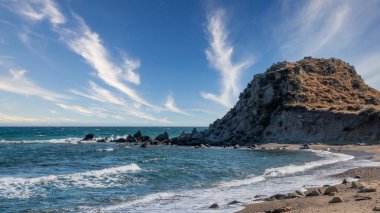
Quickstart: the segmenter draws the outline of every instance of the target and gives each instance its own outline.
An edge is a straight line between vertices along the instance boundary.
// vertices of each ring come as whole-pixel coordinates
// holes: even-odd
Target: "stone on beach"
[[[377,184],[373,183],[371,184],[363,186],[365,187],[360,188],[358,192],[360,193],[375,192],[377,191]]]
[[[351,184],[352,188],[360,188],[364,187],[364,184],[360,182],[356,181],[353,181]]]
[[[321,192],[319,190],[315,189],[316,190],[313,190],[307,193],[306,196],[317,196],[321,195]]]
[[[292,207],[286,206],[288,207],[284,207],[276,209],[272,211],[270,211],[268,212],[275,213],[279,213],[292,211],[294,209]]]
[[[327,188],[326,189],[324,193],[324,195],[329,195],[334,192],[338,193],[338,188],[335,186],[330,186]]]
[[[331,201],[330,199],[329,203],[338,203],[343,202],[343,199],[341,197],[337,196],[338,197],[334,197]]]

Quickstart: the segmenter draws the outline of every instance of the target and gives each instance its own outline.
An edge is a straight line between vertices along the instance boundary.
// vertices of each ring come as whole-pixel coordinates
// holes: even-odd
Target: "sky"
[[[164,0],[115,0],[111,1],[99,0],[0,0],[0,126],[207,126],[216,119],[222,117],[236,102],[240,93],[252,79],[255,74],[263,72],[274,63],[281,61],[297,61],[306,56],[329,58],[339,58],[355,66],[357,71],[371,87],[380,89],[380,0],[357,1],[353,0],[280,0],[264,1],[240,0],[232,1],[212,0],[198,1]]]

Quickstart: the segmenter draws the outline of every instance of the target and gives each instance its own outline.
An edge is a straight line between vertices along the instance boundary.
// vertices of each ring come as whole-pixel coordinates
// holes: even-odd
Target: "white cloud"
[[[86,93],[75,90],[71,90],[71,92],[77,95],[85,97],[96,101],[118,105],[127,105],[127,101],[124,99],[115,95],[109,91],[99,86],[95,83],[91,81],[89,82],[90,87]]]
[[[57,124],[68,123],[72,123],[76,122],[75,120],[64,118],[36,118],[19,116],[9,115],[2,113],[0,113],[0,123],[7,124],[19,124],[23,125],[28,124]]]
[[[57,103],[58,106],[64,109],[72,111],[86,116],[95,116],[101,118],[105,118],[109,117],[105,112],[105,110],[100,108],[82,107],[83,106],[73,105],[69,105],[61,103]]]
[[[45,18],[49,20],[51,24],[55,26],[59,24],[62,24],[66,22],[66,20],[64,16],[60,11],[54,1],[48,0],[21,0],[17,1],[12,2],[14,7],[18,13],[29,19],[29,20],[38,21],[45,19]]]
[[[96,101],[113,105],[117,105],[117,113],[124,113],[135,117],[144,119],[152,121],[156,121],[162,123],[166,123],[170,122],[167,119],[157,118],[149,114],[144,112],[140,109],[141,107],[139,104],[135,103],[131,105],[124,98],[115,95],[108,90],[101,87],[95,83],[90,81],[90,88],[86,92],[82,92],[75,90],[71,90],[71,92],[77,95]],[[124,116],[118,115],[113,115],[113,117],[120,120]]]
[[[92,66],[97,72],[97,76],[107,84],[110,86],[115,88],[125,94],[131,99],[136,102],[149,107],[157,108],[139,95],[136,91],[128,86],[123,80],[137,84],[141,83],[139,77],[134,70],[140,66],[140,64],[137,60],[125,59],[126,62],[123,67],[117,65],[113,63],[106,48],[104,46],[98,34],[92,31],[84,22],[80,17],[75,18],[80,26],[75,30],[70,30],[64,29],[58,31],[63,39],[74,52],[84,58],[88,64]]]
[[[211,16],[209,16],[208,21],[208,25],[207,29],[209,34],[210,47],[206,51],[207,59],[212,67],[216,69],[220,73],[221,77],[221,94],[217,95],[210,93],[206,93],[202,92],[201,94],[204,98],[212,100],[226,107],[232,107],[238,96],[240,92],[240,88],[239,83],[241,73],[246,69],[253,64],[253,60],[245,60],[239,63],[233,63],[232,58],[233,53],[234,49],[229,43],[228,38],[228,33],[225,28],[224,24],[224,20],[225,12],[222,10],[218,10],[213,12]]]
[[[3,90],[24,95],[31,95],[40,97],[46,100],[53,101],[60,101],[68,98],[67,96],[57,93],[48,90],[39,86],[29,79],[26,76],[27,71],[26,70],[18,69],[10,69],[9,71],[9,75],[5,76],[0,76],[0,89]]]
[[[138,74],[134,71],[140,67],[140,61],[138,60],[133,60],[126,58],[125,57],[123,67],[125,68],[126,72],[127,72],[125,76],[125,80],[126,80],[134,84],[139,85],[140,83],[140,78]]]
[[[362,74],[362,76],[366,81],[368,83],[372,86],[379,90],[380,90],[380,74],[379,70],[380,66],[380,52],[375,52],[366,55],[359,60],[358,59],[359,62],[356,67],[357,67],[357,71]]]
[[[165,106],[169,111],[184,115],[190,115],[190,114],[181,109],[179,109],[176,105],[173,97],[171,96],[173,95],[169,95],[167,98],[167,100],[165,104]]]

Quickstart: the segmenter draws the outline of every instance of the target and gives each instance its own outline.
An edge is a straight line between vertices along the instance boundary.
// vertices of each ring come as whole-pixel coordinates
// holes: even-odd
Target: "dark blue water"
[[[350,160],[350,156],[342,155],[332,155],[326,152],[294,151],[275,150],[271,151],[214,148],[206,149],[196,149],[189,147],[163,146],[152,146],[145,149],[132,144],[98,143],[93,142],[76,144],[64,142],[66,138],[80,138],[91,132],[100,137],[121,136],[134,133],[139,129],[145,134],[153,137],[166,130],[172,137],[184,131],[189,131],[193,128],[129,128],[119,127],[77,128],[72,127],[36,128],[26,127],[24,128],[0,128],[0,188],[0,212],[49,211],[63,212],[94,211],[117,212],[121,211],[136,212],[156,212],[171,211],[175,212],[189,210],[193,212],[208,211],[208,204],[217,200],[225,200],[239,198],[249,199],[256,194],[252,193],[248,196],[246,192],[247,187],[260,187],[255,185],[260,183],[261,187],[287,177],[297,177],[322,166]],[[273,185],[268,186],[260,192],[274,193]],[[225,206],[218,211],[233,211],[232,207]]]

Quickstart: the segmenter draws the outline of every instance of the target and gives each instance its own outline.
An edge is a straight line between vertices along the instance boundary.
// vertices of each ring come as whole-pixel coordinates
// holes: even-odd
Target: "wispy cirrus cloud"
[[[184,115],[190,115],[189,113],[177,107],[175,103],[174,99],[172,95],[169,95],[167,98],[166,103],[165,101],[165,106],[169,111]]]
[[[15,12],[16,12],[30,20],[36,21],[40,21],[44,19],[48,19],[52,25],[56,26],[56,25],[65,23],[66,19],[59,9],[55,2],[50,0],[33,0],[27,1],[21,0],[17,0],[15,1],[10,1],[11,5],[10,6],[16,9]]]
[[[86,98],[100,102],[107,103],[124,106],[127,105],[127,101],[124,99],[120,97],[115,95],[108,90],[105,89],[99,86],[95,83],[92,81],[89,82],[89,87],[86,92],[82,92],[77,90],[71,90],[72,93]]]
[[[13,5],[15,11],[25,17],[33,21],[39,21],[45,19],[49,20],[53,26],[53,30],[58,33],[64,43],[65,42],[72,51],[83,58],[95,70],[98,77],[110,86],[120,91],[126,95],[132,100],[138,103],[149,107],[158,109],[159,107],[152,104],[143,98],[133,89],[125,82],[127,82],[138,85],[140,84],[140,77],[136,71],[141,65],[140,61],[136,59],[132,59],[124,55],[122,66],[113,61],[110,53],[104,45],[100,37],[97,33],[92,31],[82,18],[77,15],[73,14],[71,19],[69,19],[63,15],[55,2],[51,0],[29,1]],[[73,24],[71,26],[63,25],[69,21]]]
[[[224,10],[215,10],[208,18],[208,25],[207,29],[209,36],[210,47],[206,51],[207,59],[212,67],[218,71],[221,77],[221,94],[219,95],[208,93],[202,92],[201,94],[203,98],[207,99],[212,100],[226,107],[232,107],[238,96],[240,92],[240,87],[239,83],[240,77],[242,72],[253,64],[253,59],[244,60],[238,63],[234,63],[232,60],[234,49],[228,40],[228,33],[225,27],[225,14]]]
[[[0,124],[5,124],[10,125],[8,124],[16,125],[35,124],[47,124],[54,125],[52,124],[72,123],[76,122],[76,121],[72,119],[62,118],[39,118],[27,117],[11,115],[0,113]]]
[[[33,21],[38,21],[46,19],[53,25],[52,30],[58,34],[63,42],[76,54],[83,58],[96,72],[97,77],[109,86],[119,91],[130,99],[130,102],[119,96],[114,95],[111,91],[105,89],[92,82],[86,92],[82,92],[77,90],[70,91],[77,95],[88,98],[95,101],[126,107],[120,110],[136,117],[152,121],[167,123],[170,122],[165,118],[157,118],[150,114],[143,112],[140,108],[141,105],[152,108],[154,110],[159,111],[163,108],[154,105],[139,95],[136,90],[131,88],[129,84],[140,85],[141,82],[140,77],[136,70],[141,66],[141,62],[137,59],[133,59],[124,54],[120,63],[116,63],[110,52],[105,46],[100,36],[96,32],[92,31],[82,18],[77,15],[72,13],[72,17],[65,17],[53,0],[44,0],[42,1],[24,1],[23,5],[17,4],[13,5],[13,9],[19,14]],[[86,115],[94,115],[98,113],[103,116],[101,112],[87,109],[80,106],[57,103],[62,108]],[[21,34],[19,39],[27,38]]]
[[[101,118],[105,118],[110,117],[104,112],[107,111],[101,108],[85,107],[83,107],[78,105],[74,105],[70,104],[71,105],[61,103],[57,103],[58,106],[64,109],[72,111],[86,116],[95,116]]]
[[[140,79],[135,69],[136,69],[140,66],[140,62],[138,60],[128,59],[124,59],[125,63],[122,67],[112,62],[109,53],[102,43],[99,35],[91,30],[84,22],[81,18],[76,16],[76,20],[79,26],[74,30],[62,29],[58,31],[71,50],[85,59],[87,63],[95,69],[98,77],[110,86],[120,91],[126,95],[132,100],[138,103],[149,107],[158,108],[150,103],[139,95],[136,91],[126,84],[123,80],[136,84],[140,84]]]
[[[110,92],[110,91],[102,87],[91,81],[89,83],[89,88],[84,92],[76,90],[71,90],[71,92],[77,95],[96,101],[112,105],[116,105],[118,113],[124,113],[131,116],[157,122],[164,123],[169,123],[168,119],[162,118],[158,118],[148,113],[142,111],[139,104],[129,104],[127,100]],[[121,120],[124,117],[120,115],[116,115],[113,113],[114,118]]]
[[[68,96],[54,92],[39,86],[33,81],[26,77],[27,70],[11,68],[9,71],[8,75],[0,76],[0,90],[2,90],[19,94],[30,96],[37,96],[46,100],[53,101],[61,101],[69,98]]]

